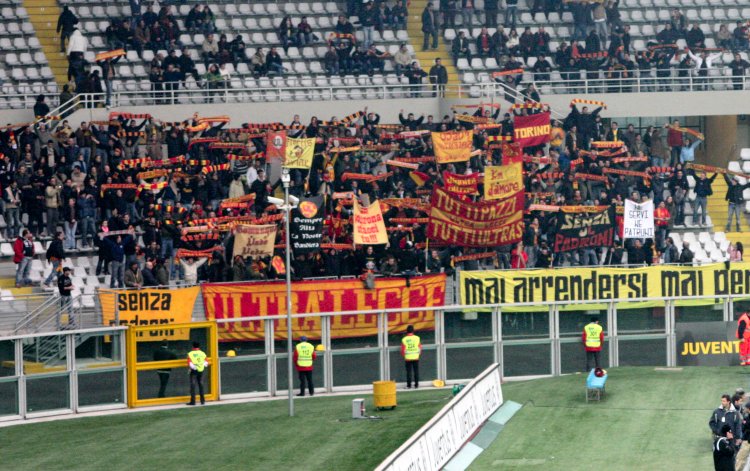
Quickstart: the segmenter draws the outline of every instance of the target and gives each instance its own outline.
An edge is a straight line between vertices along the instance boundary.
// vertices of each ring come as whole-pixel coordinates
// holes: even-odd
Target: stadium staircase
[[[32,24],[34,28],[43,52],[45,55],[57,83],[60,87],[67,82],[67,72],[68,66],[67,59],[64,53],[60,52],[60,37],[56,30],[58,18],[61,12],[56,0],[23,0],[23,4],[27,11],[29,16],[29,20]]]
[[[441,62],[447,69],[449,85],[460,85],[460,78],[451,55],[451,44],[444,41],[442,37],[437,38],[439,45],[437,50],[423,51],[422,48],[424,35],[422,31],[422,13],[429,0],[410,0],[408,7],[408,11],[409,19],[407,23],[407,29],[409,36],[409,40],[415,52],[415,55],[422,69],[429,73],[429,69],[433,66],[436,58],[441,58]],[[449,98],[456,97],[455,92],[447,92],[445,97]],[[435,14],[439,14],[436,10]]]
[[[722,175],[718,175],[712,185],[713,194],[708,199],[707,204],[708,212],[713,223],[713,227],[714,233],[725,229],[728,217],[728,203],[725,199],[727,188],[727,184]],[[745,248],[750,244],[750,225],[748,222],[747,215],[743,209],[740,221],[740,231],[736,231],[736,222],[734,222],[730,228],[730,232],[726,232],[726,239],[734,243],[741,242]]]

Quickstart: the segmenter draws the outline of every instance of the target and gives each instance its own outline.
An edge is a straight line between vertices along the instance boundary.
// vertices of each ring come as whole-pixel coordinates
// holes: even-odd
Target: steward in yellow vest
[[[599,319],[595,317],[591,318],[590,323],[584,327],[582,337],[586,353],[586,372],[590,371],[591,367],[591,360],[593,360],[596,368],[601,368],[601,354],[604,338],[603,328],[599,323]]]
[[[307,336],[302,336],[299,343],[296,346],[293,355],[293,359],[297,370],[300,383],[300,397],[304,396],[306,383],[310,396],[314,395],[314,389],[312,377],[313,363],[317,356],[313,345],[307,342]]]
[[[209,364],[206,360],[207,356],[200,348],[200,344],[196,342],[193,343],[193,348],[188,354],[188,362],[190,382],[190,402],[186,405],[195,405],[195,391],[197,386],[199,392],[201,404],[205,404],[205,400],[204,391],[202,383],[202,376],[205,369]]]
[[[419,387],[419,360],[422,348],[421,344],[420,337],[414,334],[414,328],[412,324],[407,327],[407,333],[402,339],[401,353],[404,358],[405,362],[407,381],[407,389],[410,389],[413,379],[415,389]]]

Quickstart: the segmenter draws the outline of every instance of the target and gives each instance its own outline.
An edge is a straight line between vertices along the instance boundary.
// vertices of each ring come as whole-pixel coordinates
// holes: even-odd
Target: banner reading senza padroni
[[[359,280],[295,281],[292,286],[292,310],[293,314],[306,313],[443,306],[445,297],[445,274],[438,274],[410,278],[408,288],[404,278],[377,278],[375,289],[365,289],[363,282]],[[207,320],[242,318],[248,317],[261,319],[265,316],[286,315],[286,286],[284,282],[264,282],[260,283],[201,284]],[[377,335],[377,314],[335,316],[331,320],[331,337],[336,338],[371,336]],[[246,321],[234,323],[218,323],[219,340],[262,340],[264,336],[264,322]],[[416,330],[434,329],[434,312],[419,311],[389,314],[389,333],[404,333],[407,326],[412,324]],[[304,335],[311,339],[319,339],[321,335],[321,318],[294,318],[292,327],[294,339]],[[275,320],[275,339],[286,339],[286,320]]]
[[[554,252],[563,252],[586,248],[612,247],[614,239],[614,207],[609,207],[599,212],[585,213],[570,213],[562,212],[558,213],[558,221],[559,227],[554,239],[553,248]]]
[[[540,145],[550,141],[550,133],[551,129],[550,122],[550,112],[545,112],[526,116],[516,115],[514,118],[514,141],[518,143],[522,148]]]

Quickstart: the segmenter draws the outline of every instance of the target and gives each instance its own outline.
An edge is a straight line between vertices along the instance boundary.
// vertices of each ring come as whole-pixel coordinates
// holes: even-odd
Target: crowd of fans
[[[706,225],[706,202],[714,178],[683,167],[695,158],[695,148],[702,142],[683,132],[678,121],[638,132],[632,124],[621,129],[616,122],[605,123],[600,111],[574,105],[565,121],[553,123],[550,145],[524,149],[527,154],[550,157],[524,164],[527,204],[622,206],[625,199],[654,199],[658,232],[655,240],[622,240],[622,216],[617,216],[616,246],[554,253],[551,247],[559,224],[555,212],[528,210],[521,244],[472,249],[426,242],[426,223],[390,224],[392,218],[424,218],[428,215],[418,209],[392,206],[384,215],[389,228],[389,246],[350,247],[352,243],[351,205],[332,195],[347,191],[372,201],[385,198],[419,198],[427,204],[431,187],[442,184],[442,171],[463,174],[482,172],[485,166],[502,164],[501,148],[488,145],[492,135],[513,135],[513,115],[492,109],[478,109],[475,114],[498,124],[495,128],[474,130],[474,148],[488,150],[464,163],[435,164],[430,133],[398,134],[404,131],[447,131],[473,127],[459,112],[441,117],[400,114],[400,123],[384,125],[378,115],[364,111],[346,119],[323,122],[314,117],[304,125],[296,115],[288,126],[288,135],[318,138],[311,170],[291,169],[291,195],[325,195],[325,243],[345,244],[310,255],[296,255],[291,268],[295,278],[359,275],[368,270],[383,273],[451,271],[455,267],[451,257],[496,250],[494,260],[466,260],[457,264],[465,269],[476,269],[482,264],[511,268],[611,264],[692,263],[693,255],[687,244],[676,248],[668,234],[674,226],[685,225],[685,204],[692,203],[694,224]],[[218,233],[214,239],[194,240],[183,232],[196,220],[221,216],[278,215],[278,209],[267,201],[281,183],[269,180],[267,163],[263,157],[228,160],[228,152],[250,156],[266,151],[264,133],[268,125],[247,123],[241,128],[226,128],[224,123],[201,127],[197,117],[182,122],[166,123],[147,116],[134,118],[115,113],[109,122],[55,123],[5,127],[0,134],[0,181],[8,238],[18,237],[22,226],[30,231],[29,237],[58,239],[51,259],[63,261],[64,251],[97,246],[99,258],[96,274],[108,273],[109,262],[150,264],[166,263],[171,277],[187,276],[214,281],[273,278],[280,275],[267,259],[245,260],[232,256],[233,237],[230,232]],[[203,250],[216,245],[225,247],[198,270],[192,264],[174,263],[176,249]],[[145,156],[156,161],[183,156],[187,160],[174,165],[164,161],[166,172],[157,179],[142,181],[139,177],[151,164],[131,160]],[[637,157],[622,162],[591,146],[591,141],[621,141],[626,148],[619,154]],[[393,157],[420,158],[417,170],[387,166],[385,162]],[[253,194],[255,199],[245,207],[220,208],[221,200]],[[731,178],[727,200],[741,206],[743,185]],[[652,178],[606,173],[605,168],[651,172]],[[211,139],[236,144],[242,150],[211,147]],[[345,173],[382,176],[378,179],[344,179]],[[109,238],[114,245],[103,242],[99,235],[111,231],[128,231]],[[695,200],[689,202],[689,174],[695,176]],[[345,152],[332,152],[333,148],[361,146]],[[528,113],[536,110],[521,107],[511,113]],[[111,277],[113,284],[123,281],[120,275]],[[161,182],[165,186],[134,188]],[[481,184],[478,193],[469,198],[481,200]],[[226,169],[209,166],[229,163]],[[733,256],[742,257],[740,246]],[[104,185],[130,184],[119,188]]]

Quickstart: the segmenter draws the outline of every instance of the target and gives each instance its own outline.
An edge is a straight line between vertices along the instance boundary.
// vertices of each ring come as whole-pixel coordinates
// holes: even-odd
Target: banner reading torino
[[[243,257],[262,257],[269,256],[273,254],[277,228],[276,224],[266,225],[252,225],[238,224],[234,230],[234,237],[233,256],[239,255]]]
[[[479,173],[474,173],[467,175],[462,175],[444,171],[443,174],[444,189],[455,194],[466,195],[474,195],[478,193]]]
[[[408,286],[404,278],[377,278],[375,289],[365,289],[361,280],[334,280],[293,282],[292,287],[292,310],[293,314],[365,310],[443,306],[445,298],[445,274],[412,277]],[[286,315],[286,285],[282,282],[264,282],[260,283],[201,284],[207,320],[242,318],[256,318],[261,321],[264,316]],[[374,314],[363,314],[331,317],[331,338],[373,336],[377,334],[378,316]],[[219,340],[264,340],[264,323],[250,320],[236,323],[218,323]],[[389,333],[404,333],[408,325],[413,325],[416,330],[434,329],[434,316],[432,312],[418,311],[414,312],[391,313],[388,317]],[[321,318],[293,318],[293,338],[304,335],[311,339],[321,339]],[[275,339],[286,339],[286,319],[274,321]]]
[[[438,164],[457,162],[464,162],[469,160],[472,151],[473,135],[472,130],[464,131],[432,132],[431,134],[436,160]]]
[[[500,246],[517,242],[521,239],[524,228],[523,217],[524,193],[520,192],[506,199],[493,201],[484,201],[475,203],[462,200],[441,188],[435,188],[432,193],[430,215],[428,226],[428,238],[460,246],[477,247]]]
[[[485,167],[484,180],[484,196],[485,200],[504,199],[524,191],[522,168],[522,163],[512,163],[508,165]]]
[[[354,244],[369,245],[388,244],[388,236],[379,202],[375,201],[370,206],[365,208],[359,205],[356,198],[353,201],[354,210],[353,221]]]
[[[521,148],[530,147],[540,145],[550,141],[550,133],[551,129],[550,122],[550,112],[545,112],[526,116],[516,115],[514,118],[514,141],[518,143]]]
[[[550,302],[564,302],[571,303],[566,309],[585,309],[589,306],[578,304],[582,301],[596,301],[623,300],[617,305],[623,307],[641,307],[645,303],[630,301],[639,298],[649,298],[652,305],[664,305],[664,298],[676,298],[675,304],[682,306],[715,304],[721,302],[713,296],[746,296],[750,291],[750,263],[734,263],[730,266],[721,263],[694,267],[661,265],[638,268],[623,268],[609,267],[490,271],[460,271],[460,295],[462,304],[531,303],[525,306],[504,306],[502,310],[529,311],[548,310]],[[705,295],[705,299],[683,299]]]

